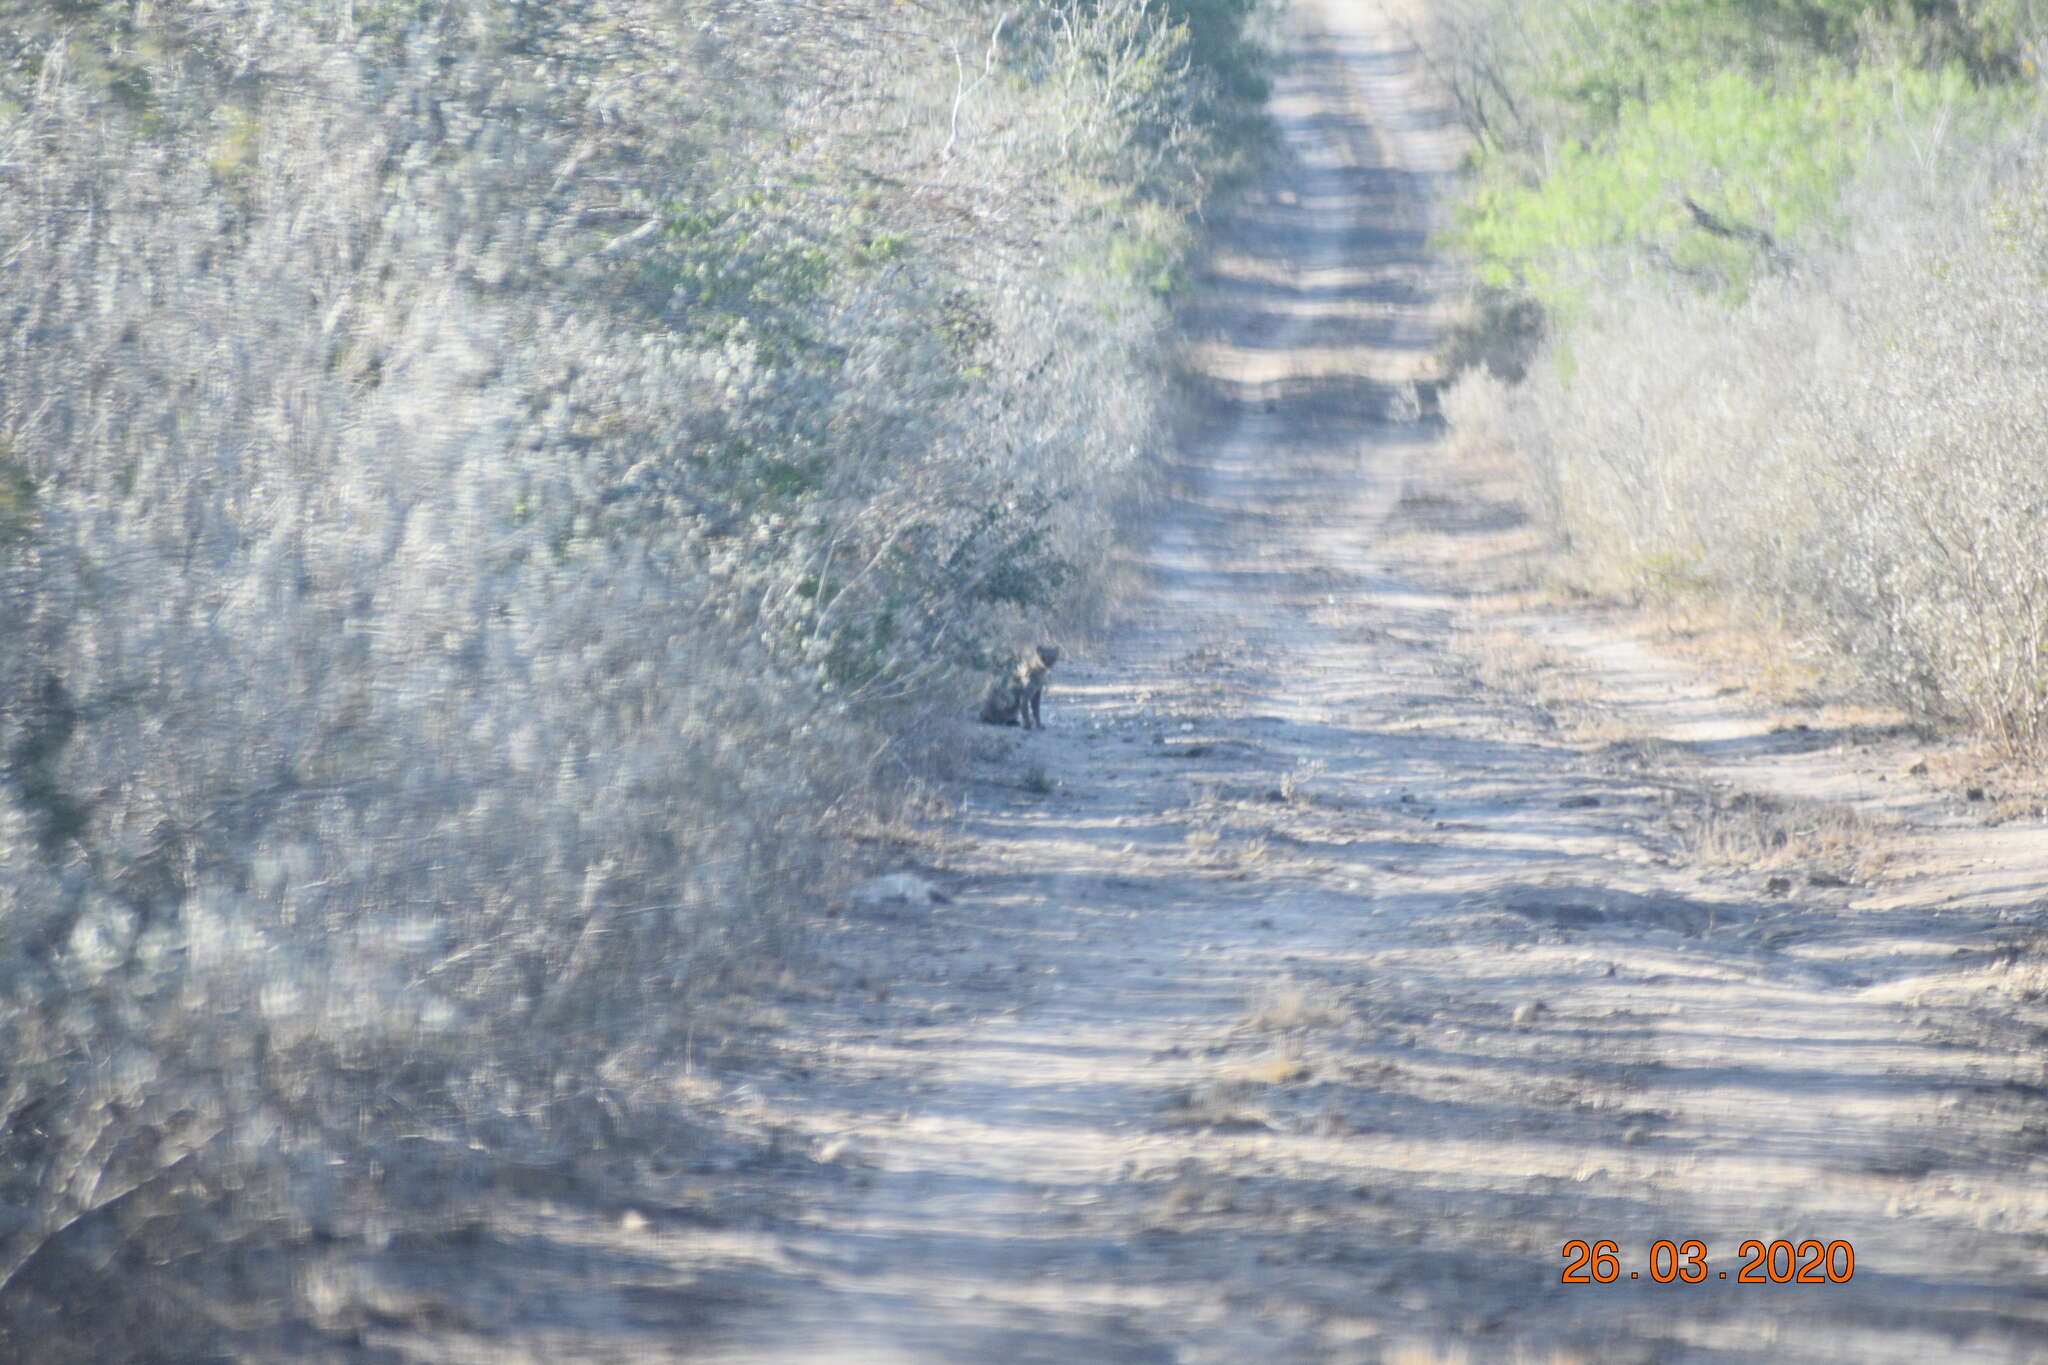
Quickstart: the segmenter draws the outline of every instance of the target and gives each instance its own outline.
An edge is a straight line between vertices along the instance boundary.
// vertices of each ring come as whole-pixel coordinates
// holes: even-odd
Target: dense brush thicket
[[[1468,439],[1519,451],[1585,579],[1596,587],[1710,595],[1760,611],[1849,660],[1889,697],[1926,715],[1956,719],[2022,749],[2048,741],[2048,458],[2048,162],[2038,151],[2011,160],[1988,182],[1904,172],[1865,193],[1885,209],[1860,224],[1854,243],[1792,277],[1763,280],[1737,309],[1648,282],[1610,291],[1571,339],[1571,371],[1544,362],[1518,390],[1486,374],[1465,379],[1446,399],[1447,413]]]
[[[1458,356],[1474,371],[1445,406],[1468,439],[1519,451],[1581,577],[1605,589],[1711,594],[1753,610],[1835,652],[1892,699],[2022,748],[2048,743],[2048,464],[2048,156],[2040,132],[2044,17],[2028,4],[1790,5],[1754,0],[1639,6],[1607,0],[1508,7],[1481,0],[1448,6],[1437,58],[1479,138],[1455,233],[1489,288]]]
[[[963,676],[1099,581],[1118,503],[1140,489],[1156,429],[1157,335],[1194,209],[1251,135],[1260,82],[1242,0],[378,0],[0,1],[0,1077],[0,1355],[41,1359],[275,1334],[279,1317],[320,1318],[318,1280],[276,1246],[346,1249],[429,1228],[506,1162],[545,1163],[621,1142],[663,1098],[689,996],[732,950],[771,940],[783,905],[815,881],[820,822],[860,798],[936,710],[964,706]]]

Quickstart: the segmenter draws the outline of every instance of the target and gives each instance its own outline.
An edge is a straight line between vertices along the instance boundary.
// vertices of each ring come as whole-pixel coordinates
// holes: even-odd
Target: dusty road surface
[[[1291,64],[1274,101],[1286,152],[1228,225],[1192,321],[1198,382],[1182,495],[1166,513],[1146,565],[1151,586],[1119,631],[1059,668],[1043,733],[988,730],[967,804],[900,860],[947,899],[852,907],[829,921],[828,955],[872,990],[790,984],[750,1071],[698,1078],[754,1142],[650,1163],[632,1207],[525,1204],[530,1262],[489,1269],[510,1312],[466,1311],[456,1291],[426,1327],[365,1334],[403,1360],[800,1362],[1687,1361],[2048,1361],[2048,1000],[2042,830],[1968,821],[1938,788],[1914,785],[1910,731],[1784,723],[1564,609],[1481,610],[1487,554],[1516,533],[1519,512],[1443,462],[1436,426],[1404,385],[1427,363],[1443,281],[1426,245],[1432,199],[1456,146],[1399,29],[1372,3],[1297,3]],[[1561,1284],[1572,1241],[1614,1243],[1613,1283]]]

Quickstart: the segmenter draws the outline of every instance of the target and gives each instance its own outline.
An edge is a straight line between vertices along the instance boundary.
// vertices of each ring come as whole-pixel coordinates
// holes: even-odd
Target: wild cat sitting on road
[[[1041,702],[1048,675],[1061,655],[1057,646],[1047,644],[1039,646],[990,683],[981,705],[980,718],[984,723],[1042,729]]]

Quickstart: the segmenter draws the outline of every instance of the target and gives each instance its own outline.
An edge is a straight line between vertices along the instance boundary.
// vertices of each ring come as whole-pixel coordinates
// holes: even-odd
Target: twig
[[[1749,224],[1732,223],[1718,217],[1699,204],[1689,195],[1681,195],[1681,201],[1696,225],[1710,234],[1733,240],[1745,241],[1759,247],[1774,267],[1783,268],[1790,265],[1790,257],[1766,230]]]
[[[949,159],[958,137],[960,111],[965,98],[979,89],[990,77],[993,71],[1002,32],[1014,14],[1007,10],[998,20],[991,34],[982,72],[971,88],[964,85],[964,67],[956,84],[956,94],[952,105],[949,138],[940,154],[942,160]],[[955,52],[956,67],[961,66],[957,48]]]

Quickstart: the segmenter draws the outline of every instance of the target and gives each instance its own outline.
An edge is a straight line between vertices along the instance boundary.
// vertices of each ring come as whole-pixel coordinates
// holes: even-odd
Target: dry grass
[[[1826,698],[1840,695],[1851,681],[1839,663],[1819,655],[1790,632],[1715,600],[1691,598],[1678,600],[1661,599],[1646,605],[1645,633],[1659,648],[1692,662],[1731,693],[1739,693],[1762,705],[1789,708],[1813,708],[1823,705]]]
[[[1572,737],[1580,742],[1597,746],[1617,756],[1632,753],[1647,761],[1654,741],[1640,724],[1618,718],[1604,711],[1595,713],[1574,723],[1571,730]],[[1676,746],[1667,746],[1668,753],[1676,753]]]
[[[1177,661],[1176,670],[1188,675],[1207,675],[1225,671],[1241,665],[1248,656],[1246,643],[1240,636],[1216,640],[1198,647]]]
[[[1606,727],[1586,726],[1587,737],[1593,738],[1595,731],[1604,728],[1610,733],[1598,740],[1602,757],[1611,761],[1637,767],[1664,769],[1693,761],[1695,755],[1680,744],[1644,733],[1637,727],[1615,721]]]
[[[1261,832],[1241,836],[1230,843],[1227,849],[1228,860],[1233,868],[1241,872],[1250,873],[1262,868],[1268,861],[1272,848],[1270,836]]]
[[[1608,742],[1636,733],[1601,709],[1599,680],[1563,652],[1533,640],[1515,629],[1494,629],[1482,635],[1472,648],[1476,677],[1489,688],[1525,698],[1571,725],[1575,737],[1587,742]]]
[[[1314,1070],[1300,1057],[1292,1053],[1282,1053],[1255,1060],[1235,1063],[1222,1069],[1218,1079],[1226,1086],[1269,1087],[1296,1083],[1311,1077]]]
[[[1796,802],[1745,794],[1709,807],[1679,812],[1680,827],[1688,856],[1702,866],[1723,869],[1796,872],[1853,883],[1866,883],[1881,876],[1886,862],[1884,826],[1840,805]]]
[[[1980,745],[1939,751],[1917,766],[1927,779],[1957,799],[1977,807],[1995,821],[2034,820],[2048,817],[2048,770],[2038,763],[2016,758],[2000,745]]]
[[[1308,1029],[1340,1027],[1352,1018],[1352,1011],[1338,997],[1320,988],[1289,982],[1271,988],[1254,1003],[1242,1021],[1241,1027],[1255,1032],[1282,1033]]]
[[[1493,629],[1472,644],[1476,675],[1485,685],[1496,690],[1525,694],[1535,691],[1549,676],[1568,670],[1569,660],[1563,653],[1533,640],[1526,633],[1512,629]]]
[[[1162,1127],[1245,1131],[1263,1130],[1272,1127],[1272,1116],[1252,1101],[1271,1083],[1246,1079],[1216,1081],[1180,1089],[1169,1094],[1160,1108],[1157,1121]]]
[[[1144,1226],[1158,1231],[1171,1231],[1192,1217],[1233,1213],[1239,1206],[1239,1195],[1235,1181],[1227,1177],[1190,1173],[1177,1179],[1160,1195],[1144,1218]]]
[[[1314,797],[1308,790],[1308,785],[1323,774],[1327,765],[1321,760],[1301,760],[1283,777],[1279,789],[1284,800],[1290,804],[1303,805],[1314,803]]]
[[[1235,1060],[1219,1066],[1212,1079],[1176,1089],[1166,1095],[1159,1109],[1159,1122],[1169,1127],[1232,1130],[1261,1130],[1273,1127],[1273,1115],[1258,1104],[1259,1098],[1272,1088],[1300,1083],[1314,1077],[1314,1069],[1292,1048],[1254,1058]]]

